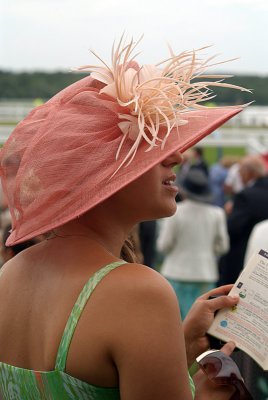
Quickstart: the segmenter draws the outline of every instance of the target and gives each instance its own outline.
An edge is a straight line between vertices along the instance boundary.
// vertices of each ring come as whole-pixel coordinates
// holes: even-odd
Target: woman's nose
[[[181,163],[183,159],[183,155],[179,152],[181,151],[176,151],[170,155],[165,159],[164,159],[162,163],[165,167],[166,166],[172,167],[176,165],[181,164]]]

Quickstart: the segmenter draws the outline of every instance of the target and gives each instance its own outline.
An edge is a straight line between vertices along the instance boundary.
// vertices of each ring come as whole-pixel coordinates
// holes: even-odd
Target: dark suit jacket
[[[205,174],[207,177],[209,173],[208,168],[208,167],[205,161],[201,159],[201,160],[196,161],[196,162],[191,165],[190,169],[198,169],[205,173]]]
[[[220,261],[220,284],[232,283],[235,281],[243,267],[245,253],[249,236],[255,224],[263,220],[268,219],[268,177],[264,177],[259,179],[251,186],[244,189],[235,196],[233,210],[227,220],[228,226],[228,231],[230,238],[230,250]]]

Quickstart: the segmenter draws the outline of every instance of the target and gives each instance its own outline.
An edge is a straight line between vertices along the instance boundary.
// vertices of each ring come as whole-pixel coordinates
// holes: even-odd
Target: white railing
[[[211,137],[206,138],[199,142],[198,146],[205,147],[216,147],[220,148],[229,147],[236,148],[234,147],[245,148],[247,153],[251,154],[255,154],[266,153],[268,150],[268,133],[266,140],[260,140],[256,137],[251,137],[247,136],[243,138],[238,138],[232,137],[234,138],[224,137],[218,139]]]
[[[268,106],[261,107],[255,106],[250,106],[231,120],[223,127],[204,139],[199,144],[200,146],[213,147],[245,147],[248,153],[260,153],[268,151]],[[3,144],[7,139],[18,122],[24,118],[40,101],[36,100],[37,101],[12,101],[0,102],[0,144]],[[247,126],[251,128],[243,128]]]
[[[0,124],[4,122],[10,122],[17,123],[25,117],[36,105],[33,101],[28,101],[24,100],[26,101],[18,101],[0,102]]]

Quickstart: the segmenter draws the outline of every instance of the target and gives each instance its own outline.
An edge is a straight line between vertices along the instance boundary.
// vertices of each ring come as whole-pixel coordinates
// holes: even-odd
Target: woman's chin
[[[169,217],[174,215],[177,209],[176,203],[175,202],[175,207],[173,207],[173,208],[169,210],[165,216],[165,217]]]
[[[159,213],[160,215],[156,218],[166,218],[171,216],[174,215],[177,209],[177,205],[175,200],[174,198],[174,202],[170,202],[170,203],[165,206],[167,207],[162,207],[161,213]]]
[[[142,215],[139,215],[139,221],[154,220],[170,217],[170,216],[174,215],[177,209],[177,204],[174,198],[174,200],[169,199],[168,201],[155,202],[151,204],[146,207],[144,207]]]

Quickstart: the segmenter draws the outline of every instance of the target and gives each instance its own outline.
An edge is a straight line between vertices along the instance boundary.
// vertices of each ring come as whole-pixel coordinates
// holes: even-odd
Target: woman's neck
[[[92,241],[97,243],[114,256],[120,258],[121,249],[128,234],[132,227],[124,226],[120,220],[120,224],[117,217],[117,221],[111,221],[111,219],[103,218],[103,217],[99,220],[91,214],[90,216],[88,213],[80,217],[67,223],[64,225],[53,230],[52,235],[63,238],[70,237],[86,237]]]

